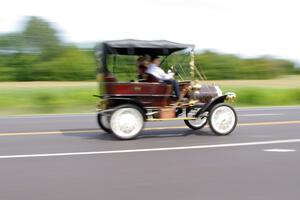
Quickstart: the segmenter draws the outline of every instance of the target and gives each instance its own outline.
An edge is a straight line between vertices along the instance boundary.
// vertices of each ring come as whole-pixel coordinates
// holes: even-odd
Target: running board
[[[154,119],[148,119],[145,121],[165,121],[180,120],[194,120],[197,118],[159,118],[161,119],[157,118],[152,118]]]

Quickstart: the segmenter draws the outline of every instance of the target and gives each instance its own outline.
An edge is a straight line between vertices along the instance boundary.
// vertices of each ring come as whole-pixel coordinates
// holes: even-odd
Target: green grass
[[[283,88],[275,89],[277,88],[259,87],[235,87],[229,86],[231,87],[224,87],[223,90],[224,92],[228,91],[232,91],[236,93],[237,94],[237,98],[235,104],[235,105],[240,106],[272,106],[295,105],[300,105],[300,88]]]
[[[10,86],[0,86],[0,114],[24,114],[47,113],[83,113],[95,111],[96,105],[98,101],[98,98],[91,96],[98,93],[97,83],[82,83],[74,82],[77,84],[65,86],[63,83],[59,85],[50,83],[43,85],[38,85],[41,83],[33,83],[32,86],[22,87],[22,83]],[[231,91],[237,93],[237,99],[234,105],[237,106],[259,106],[292,105],[300,105],[300,88],[276,88],[268,86],[257,87],[241,85],[225,85],[226,86],[221,87],[224,92]]]
[[[87,112],[91,112],[95,110],[95,106],[97,102],[97,98],[92,96],[93,94],[97,94],[97,88],[89,87],[63,87],[53,88],[47,87],[45,88],[19,88],[1,89],[0,94],[0,114],[11,114],[46,113],[70,113]]]

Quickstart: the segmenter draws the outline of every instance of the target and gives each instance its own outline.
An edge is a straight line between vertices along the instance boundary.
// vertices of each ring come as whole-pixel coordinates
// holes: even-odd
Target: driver
[[[161,68],[160,66],[161,62],[159,57],[157,56],[151,56],[151,62],[148,66],[146,73],[150,74],[154,76],[159,80],[168,84],[172,84],[175,94],[178,100],[180,97],[180,91],[178,82],[173,78],[174,74],[175,73],[165,73]]]

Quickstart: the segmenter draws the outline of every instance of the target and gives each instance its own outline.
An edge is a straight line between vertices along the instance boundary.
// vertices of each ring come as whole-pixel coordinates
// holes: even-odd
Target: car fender
[[[134,99],[130,98],[118,97],[110,97],[105,100],[112,103],[111,107],[110,107],[107,109],[101,111],[102,113],[113,112],[115,110],[114,108],[121,105],[126,104],[132,104],[137,106],[143,111],[144,111],[145,114],[146,112],[146,111],[144,107],[144,105],[141,101]]]
[[[227,98],[228,94],[224,94],[226,95],[219,96],[214,98],[209,102],[202,107],[196,114],[195,116],[197,117],[205,112],[210,111],[215,105],[220,103],[224,103]]]

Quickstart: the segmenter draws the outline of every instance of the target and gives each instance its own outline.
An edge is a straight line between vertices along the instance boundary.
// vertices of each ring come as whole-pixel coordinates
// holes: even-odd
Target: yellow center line
[[[100,129],[98,130],[70,130],[62,131],[64,130],[58,131],[53,131],[33,132],[20,132],[4,133],[0,133],[0,136],[20,136],[39,135],[52,135],[71,134],[90,133],[97,133],[102,132]],[[236,126],[262,126],[279,125],[283,125],[300,124],[300,120],[296,120],[292,121],[282,121],[264,122],[260,122],[244,123],[240,123]],[[178,129],[186,129],[189,127],[185,126],[170,126],[168,127],[153,127],[145,128],[144,130],[148,131],[155,130],[159,130]]]
[[[292,121],[280,121],[266,122],[262,122],[246,123],[241,123],[237,125],[239,126],[260,126],[275,125],[285,125],[296,124],[300,124],[300,120],[296,120]]]
[[[300,120],[295,120],[297,121],[283,121],[267,122],[260,122],[244,123],[238,123],[237,126],[260,126],[277,125],[283,125],[296,124],[300,124]],[[170,127],[158,127],[146,128],[143,130],[156,130],[173,129],[180,129],[189,128],[186,126],[172,126]]]

